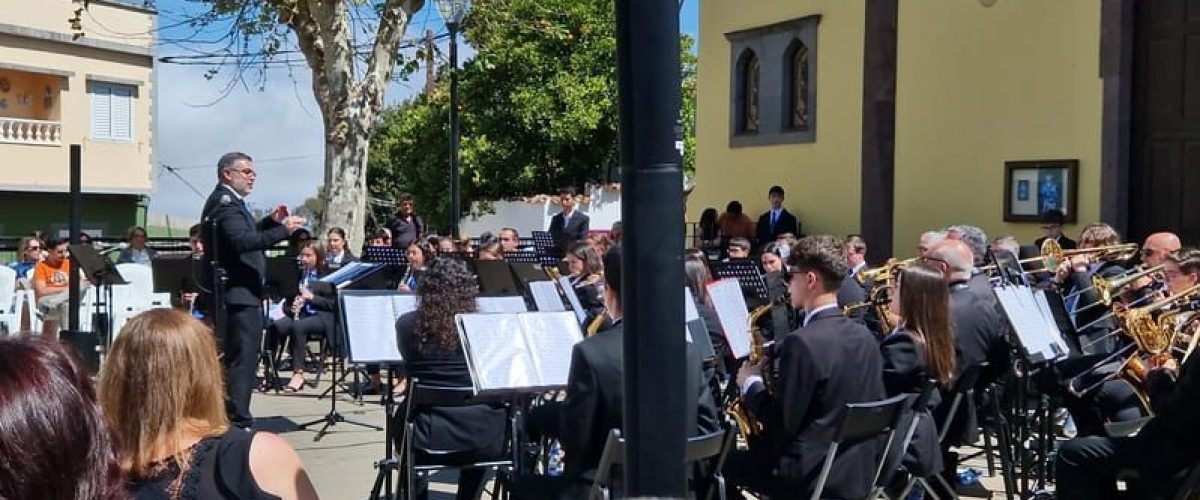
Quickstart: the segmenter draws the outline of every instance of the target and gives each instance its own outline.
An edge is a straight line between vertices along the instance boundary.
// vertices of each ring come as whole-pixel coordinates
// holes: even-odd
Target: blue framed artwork
[[[1068,223],[1074,223],[1076,219],[1076,204],[1078,160],[1023,160],[1005,162],[1004,220],[1010,222],[1039,222],[1043,213],[1050,210],[1059,210],[1064,214]]]

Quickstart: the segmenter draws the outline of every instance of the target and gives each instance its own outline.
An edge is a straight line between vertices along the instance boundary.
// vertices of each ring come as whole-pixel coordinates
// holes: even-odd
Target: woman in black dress
[[[586,243],[574,244],[564,258],[569,272],[568,278],[586,314],[585,327],[590,333],[603,329],[605,307],[603,298],[605,284],[603,276],[603,267],[602,256],[598,254],[594,248]]]
[[[450,257],[436,257],[427,269],[417,288],[417,310],[401,316],[396,323],[397,339],[405,364],[405,375],[410,379],[417,379],[422,386],[472,388],[472,382],[455,323],[455,314],[475,312],[478,289],[476,280],[462,260]],[[503,453],[506,423],[506,410],[486,405],[450,407],[418,407],[413,410],[415,424],[413,443],[418,464],[431,462],[436,458],[423,450],[438,450],[441,456],[453,455],[458,464],[498,458]],[[459,472],[457,500],[478,499],[483,490],[485,469],[466,469]],[[419,481],[416,496],[422,500],[428,496],[427,481]],[[405,410],[398,410],[397,415],[403,415]]]
[[[891,309],[901,317],[900,325],[883,339],[881,346],[884,363],[883,380],[888,396],[921,392],[928,380],[934,380],[936,388],[923,411],[918,410],[919,425],[905,458],[904,465],[908,472],[919,477],[926,477],[943,469],[937,438],[937,430],[931,412],[942,401],[939,392],[949,390],[955,370],[956,355],[949,317],[949,293],[944,276],[940,268],[931,263],[916,262],[902,270],[892,293]]]

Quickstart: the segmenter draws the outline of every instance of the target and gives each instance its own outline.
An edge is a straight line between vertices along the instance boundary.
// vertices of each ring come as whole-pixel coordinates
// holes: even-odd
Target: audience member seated
[[[435,259],[417,289],[417,310],[401,316],[396,322],[397,342],[405,361],[406,376],[425,386],[461,388],[472,388],[472,382],[455,323],[455,314],[475,312],[478,288],[474,277],[460,259],[440,257]],[[437,450],[439,455],[453,454],[455,465],[499,458],[503,452],[507,421],[505,410],[485,405],[472,405],[446,408],[430,407],[415,408],[413,418],[415,422],[413,440],[417,464],[428,463],[434,458],[428,451]],[[485,469],[466,469],[459,472],[457,499],[478,499],[483,489]],[[420,499],[428,498],[428,481],[418,481],[416,496]],[[397,415],[404,415],[405,409],[399,409]]]
[[[63,238],[52,241],[49,246],[50,252],[44,260],[36,265],[33,279],[33,283],[38,309],[43,315],[43,334],[57,336],[61,323],[69,317],[69,278],[72,268],[69,256],[69,241]],[[88,283],[80,273],[81,291]]]
[[[140,499],[242,499],[253,498],[314,499],[318,496],[297,454],[283,439],[270,433],[241,430],[230,426],[225,413],[223,382],[213,334],[205,325],[186,314],[172,309],[153,309],[130,319],[117,338],[100,377],[100,393],[104,415],[122,447],[120,462],[131,494]]]
[[[270,343],[277,351],[282,345],[284,339],[290,339],[292,377],[285,389],[290,392],[297,392],[303,389],[305,384],[305,369],[308,340],[314,337],[324,337],[328,340],[334,340],[333,332],[335,327],[336,299],[326,294],[329,290],[312,286],[326,271],[323,252],[317,241],[310,240],[301,244],[298,257],[302,273],[297,294],[286,301],[283,307],[286,315],[272,322],[269,328]]]
[[[121,249],[116,263],[135,263],[149,266],[151,261],[156,255],[155,251],[147,246],[147,234],[145,229],[139,226],[136,226],[129,229],[127,236],[127,240],[128,246]]]
[[[0,338],[0,432],[0,499],[58,499],[113,500],[126,498],[114,442],[101,413],[88,373],[76,363],[63,345],[45,336],[20,335]]]
[[[743,238],[749,241],[755,237],[755,223],[743,212],[743,208],[740,202],[735,200],[728,203],[726,211],[719,216],[716,223],[720,239],[724,243],[720,246],[725,246],[724,242],[728,242],[734,238]]]
[[[43,260],[42,257],[43,243],[35,237],[27,236],[20,239],[16,260],[8,264],[8,267],[14,270],[17,276],[17,289],[28,289],[31,283],[27,277],[30,271],[35,268],[37,264]]]
[[[326,237],[325,260],[326,267],[331,271],[339,269],[344,265],[348,263],[358,261],[357,257],[351,253],[348,247],[345,231],[339,227],[333,227],[327,231]]]
[[[718,214],[716,209],[710,207],[705,209],[702,213],[694,236],[693,247],[703,250],[716,250],[720,248],[717,220]]]

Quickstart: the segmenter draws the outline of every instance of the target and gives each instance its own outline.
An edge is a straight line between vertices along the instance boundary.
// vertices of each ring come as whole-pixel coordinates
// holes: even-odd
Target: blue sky
[[[297,206],[306,198],[314,195],[323,177],[323,146],[320,114],[311,92],[309,71],[302,63],[275,66],[268,70],[260,89],[257,82],[235,87],[222,97],[227,76],[220,72],[211,80],[204,78],[211,66],[156,63],[157,90],[156,163],[152,170],[155,186],[149,205],[150,212],[196,219],[204,200],[192,188],[206,195],[215,183],[215,160],[225,152],[235,150],[246,152],[255,158],[259,176],[255,191],[248,200],[254,205],[267,206],[282,204]],[[159,25],[164,27],[159,36],[158,57],[196,54],[196,43],[176,43],[177,39],[197,39],[187,26],[175,26],[184,14],[198,12],[199,7],[184,0],[158,0]],[[428,29],[444,33],[444,25],[431,0],[410,22],[408,37],[417,38]],[[387,92],[387,103],[398,103],[419,91],[424,83],[424,71],[418,71],[406,81],[394,83]],[[686,0],[681,12],[681,31],[697,36],[699,0]],[[471,55],[469,48],[459,52],[464,59]],[[175,174],[163,168],[164,164],[173,167]]]

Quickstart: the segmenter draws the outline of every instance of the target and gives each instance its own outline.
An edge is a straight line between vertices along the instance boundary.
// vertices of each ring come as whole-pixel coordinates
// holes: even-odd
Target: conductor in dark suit
[[[286,207],[279,207],[267,218],[255,222],[243,199],[252,192],[256,176],[252,158],[244,153],[232,152],[224,155],[218,161],[218,184],[207,199],[202,214],[204,226],[201,237],[207,263],[216,260],[226,275],[224,298],[225,324],[215,326],[223,342],[228,397],[227,408],[231,422],[242,427],[251,426],[250,397],[255,385],[255,375],[263,329],[262,299],[265,293],[265,278],[266,260],[263,251],[286,238],[304,223],[301,217],[287,216]],[[206,283],[214,284],[212,269],[208,269]]]
[[[422,386],[472,388],[472,381],[455,324],[455,314],[475,312],[478,287],[475,278],[462,260],[442,256],[432,262],[417,288],[418,310],[402,315],[396,322],[397,342],[405,362],[406,375]],[[415,463],[456,465],[496,459],[503,455],[507,421],[505,409],[483,404],[451,407],[419,407],[413,408]],[[456,500],[479,499],[484,485],[485,469],[476,468],[460,470]],[[417,498],[428,498],[427,480],[420,480],[417,487]],[[402,408],[397,414],[405,414]]]
[[[810,496],[821,471],[823,461],[834,436],[836,422],[846,403],[877,401],[886,397],[882,377],[882,359],[877,341],[864,326],[845,317],[837,306],[836,292],[848,272],[842,242],[834,236],[816,235],[799,239],[788,256],[789,290],[793,307],[806,311],[801,328],[778,340],[772,357],[777,358],[778,370],[772,393],[764,385],[762,365],[742,364],[736,379],[744,406],[763,423],[765,438],[747,452],[737,452],[730,456],[725,472],[730,485],[743,487],[776,498],[806,498]],[[824,498],[865,498],[870,488],[881,443],[874,439],[858,443],[844,443],[834,462],[823,493]]]
[[[761,246],[776,240],[777,236],[786,233],[790,233],[794,235],[800,235],[800,225],[796,217],[782,207],[785,196],[784,188],[777,185],[769,188],[768,197],[771,205],[770,209],[759,217],[756,228],[756,245]]]
[[[559,190],[560,203],[564,209],[552,217],[548,230],[556,246],[561,252],[566,253],[574,243],[585,240],[588,234],[590,221],[587,215],[576,210],[576,198],[577,194],[574,188],[569,187]]]

